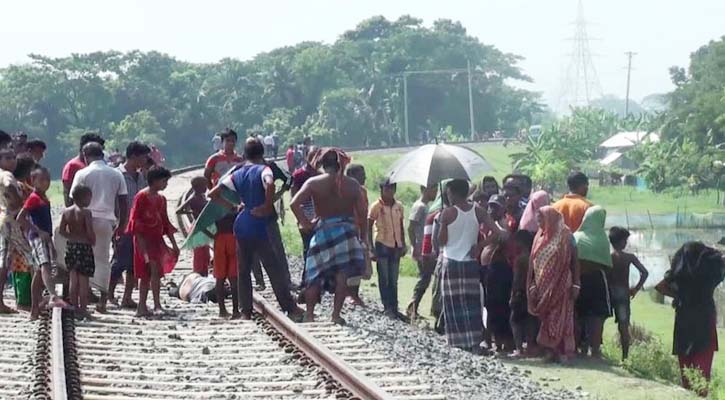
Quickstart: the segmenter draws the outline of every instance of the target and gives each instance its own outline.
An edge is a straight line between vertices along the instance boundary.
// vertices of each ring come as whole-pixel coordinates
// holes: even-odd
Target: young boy
[[[208,185],[208,180],[202,176],[197,176],[191,179],[193,194],[184,203],[177,208],[176,214],[191,214],[195,220],[197,219],[208,202],[206,196],[206,192]],[[207,276],[211,260],[210,257],[210,250],[209,246],[201,246],[194,249],[193,254],[193,271],[203,276]]]
[[[630,344],[630,337],[629,328],[631,312],[630,307],[630,299],[635,297],[637,293],[641,290],[649,275],[647,270],[635,255],[624,251],[627,245],[628,238],[631,234],[627,229],[615,226],[609,229],[609,239],[613,249],[611,254],[612,258],[613,266],[609,279],[611,300],[615,312],[615,316],[619,331],[622,350],[622,356],[623,360],[627,358]],[[640,276],[639,282],[634,288],[630,288],[629,283],[630,265],[634,265],[638,271]]]
[[[402,204],[395,199],[397,185],[386,180],[379,184],[381,198],[372,205],[368,215],[369,231],[376,230],[375,241],[375,259],[377,266],[379,288],[385,314],[390,318],[405,320],[408,319],[398,311],[398,283],[400,259],[404,256],[407,250],[404,233],[404,210]],[[370,236],[369,242],[373,242]]]
[[[234,224],[238,213],[230,213],[216,222],[216,234],[214,237],[214,244],[213,273],[216,280],[216,293],[218,301],[219,311],[219,315],[222,319],[230,316],[225,307],[225,281],[228,281],[231,288],[232,298],[232,312],[231,319],[238,319],[242,317],[239,309],[238,272],[237,243],[234,234]]]
[[[29,216],[31,223],[26,227],[32,250],[34,270],[31,286],[31,320],[37,319],[40,311],[40,305],[42,301],[42,292],[44,285],[51,295],[51,304],[59,304],[63,302],[57,297],[51,275],[51,261],[54,257],[55,252],[52,243],[52,226],[51,205],[46,193],[50,185],[50,174],[46,168],[38,166],[31,173],[34,190],[26,200],[18,218],[21,223],[27,222]]]
[[[18,222],[16,217],[22,206],[23,202],[19,183],[13,174],[18,164],[14,150],[6,147],[0,149],[0,293],[3,292],[10,267],[14,265],[14,259],[25,258],[30,254],[30,248]],[[16,313],[16,311],[5,305],[2,296],[0,296],[0,314]]]
[[[149,287],[152,291],[155,313],[164,313],[160,301],[160,278],[172,270],[180,253],[174,237],[176,230],[169,220],[167,212],[167,202],[165,197],[160,194],[167,186],[171,173],[163,167],[154,167],[149,170],[147,177],[148,187],[136,194],[130,214],[127,232],[134,235],[134,276],[140,280],[139,301],[136,316],[145,317],[150,315],[146,303]],[[164,240],[165,235],[172,244],[172,249],[168,249]]]
[[[59,229],[59,234],[68,240],[66,248],[65,263],[70,273],[70,302],[76,309],[80,318],[89,318],[90,316],[87,310],[89,289],[89,278],[93,277],[95,270],[93,248],[96,238],[93,228],[91,211],[87,209],[92,199],[92,193],[89,187],[77,184],[72,193],[74,204],[63,211]]]
[[[219,317],[224,318],[230,317],[225,305],[225,281],[228,281],[231,288],[232,300],[232,310],[231,319],[238,319],[242,317],[239,309],[238,272],[237,243],[234,234],[234,224],[237,216],[237,212],[232,212],[216,221],[216,234],[214,235],[213,264],[213,273],[216,280],[216,291],[217,301],[219,308]]]
[[[516,351],[511,356],[518,357],[526,355],[531,356],[535,356],[537,352],[536,345],[536,338],[538,327],[538,320],[528,312],[527,293],[527,280],[529,265],[530,255],[533,244],[534,234],[525,230],[519,230],[513,234],[513,239],[519,250],[519,254],[514,265],[512,286],[510,302],[511,313],[510,320],[513,336]],[[526,349],[523,348],[524,341],[527,345]]]
[[[238,138],[236,132],[227,128],[220,135],[222,142],[222,150],[210,156],[205,165],[204,176],[207,180],[208,184],[208,189],[212,189],[218,183],[219,179],[233,167],[244,162],[243,158],[236,153],[236,146]]]

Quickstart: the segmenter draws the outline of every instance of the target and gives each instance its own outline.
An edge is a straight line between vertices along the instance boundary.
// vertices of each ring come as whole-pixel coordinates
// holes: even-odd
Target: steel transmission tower
[[[579,0],[577,18],[575,22],[575,33],[572,39],[573,45],[570,61],[563,78],[558,107],[559,111],[567,111],[569,107],[575,107],[588,106],[592,100],[601,97],[603,93],[593,61],[590,46],[590,38],[587,32],[586,22],[583,10],[582,0]]]

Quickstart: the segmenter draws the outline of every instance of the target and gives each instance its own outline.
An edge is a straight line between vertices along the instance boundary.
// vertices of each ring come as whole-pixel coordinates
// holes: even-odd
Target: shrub
[[[679,367],[676,359],[662,343],[661,341],[645,329],[633,324],[631,330],[632,343],[630,347],[629,358],[621,362],[622,367],[636,375],[647,379],[664,380],[676,384],[680,384],[680,378]],[[621,357],[621,349],[618,338],[614,337],[609,337],[605,342],[604,353],[607,358],[614,362],[618,362]]]

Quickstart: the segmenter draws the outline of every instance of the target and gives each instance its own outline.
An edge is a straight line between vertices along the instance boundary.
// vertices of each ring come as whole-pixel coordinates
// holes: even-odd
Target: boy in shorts
[[[612,254],[613,268],[609,275],[610,294],[620,335],[620,341],[622,349],[622,359],[627,359],[630,343],[630,336],[629,329],[631,312],[630,307],[630,299],[634,297],[642,288],[648,277],[648,271],[634,254],[628,253],[624,251],[627,245],[627,241],[630,233],[627,229],[614,226],[609,231],[609,239],[613,249]],[[640,276],[639,282],[634,288],[630,288],[629,283],[630,265],[634,265],[638,271]]]
[[[202,176],[197,176],[191,179],[192,194],[185,202],[178,207],[176,211],[177,215],[191,215],[195,221],[202,212],[208,201],[206,197],[206,193],[208,185],[208,180]],[[211,259],[209,246],[204,245],[193,249],[193,271],[203,276],[207,276]],[[207,235],[212,236],[208,232]]]
[[[96,238],[93,228],[91,211],[87,209],[92,199],[92,193],[90,188],[84,185],[77,185],[74,189],[72,195],[75,204],[65,209],[62,214],[59,230],[59,234],[68,240],[66,249],[65,262],[66,266],[70,272],[70,303],[75,306],[80,318],[89,318],[90,316],[87,310],[89,289],[89,279],[94,276],[95,268],[93,249]]]
[[[213,274],[216,279],[216,295],[218,300],[219,314],[220,318],[225,318],[229,316],[225,306],[224,295],[226,290],[224,284],[227,279],[232,289],[232,319],[237,319],[241,318],[241,314],[239,310],[239,297],[237,277],[238,277],[237,244],[233,229],[237,213],[230,213],[216,222],[216,227],[217,231],[214,240]]]
[[[31,176],[34,190],[26,200],[17,219],[22,223],[26,223],[29,217],[31,223],[26,228],[33,258],[34,272],[31,285],[31,320],[38,319],[42,297],[42,291],[44,286],[51,295],[51,305],[63,305],[62,300],[56,295],[51,273],[51,263],[55,256],[55,251],[52,244],[52,226],[51,205],[46,193],[50,185],[50,174],[46,168],[38,166],[32,171]]]

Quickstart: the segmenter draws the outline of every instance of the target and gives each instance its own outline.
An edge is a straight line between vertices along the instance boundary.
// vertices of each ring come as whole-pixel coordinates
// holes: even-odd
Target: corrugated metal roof
[[[619,152],[615,151],[611,153],[610,153],[600,161],[600,164],[605,165],[610,165],[616,161],[623,156],[623,154]]]
[[[657,133],[651,133],[644,131],[629,131],[627,132],[620,132],[611,137],[600,144],[600,147],[607,148],[623,148],[632,147],[640,143],[648,141],[659,142],[660,138]]]

